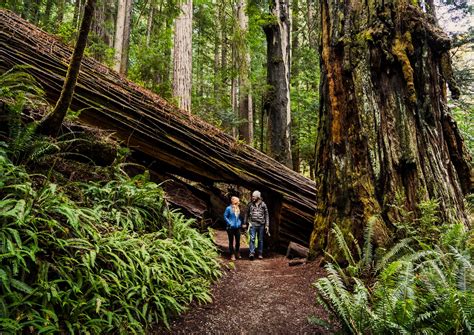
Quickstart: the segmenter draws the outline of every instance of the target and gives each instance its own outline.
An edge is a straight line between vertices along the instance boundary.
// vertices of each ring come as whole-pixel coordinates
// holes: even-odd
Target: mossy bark
[[[435,199],[439,201],[443,222],[458,220],[468,224],[463,205],[463,193],[472,189],[470,160],[454,121],[450,118],[446,100],[446,81],[452,91],[456,89],[448,64],[449,39],[436,25],[435,19],[417,7],[401,1],[340,2],[332,0],[322,0],[320,4],[321,42],[321,98],[316,156],[317,210],[310,245],[313,255],[325,250],[336,252],[335,243],[329,231],[336,222],[346,234],[350,232],[361,240],[364,228],[371,217],[376,218],[376,241],[380,244],[387,243],[401,215],[395,200],[407,210],[417,213],[417,204],[422,200]]]

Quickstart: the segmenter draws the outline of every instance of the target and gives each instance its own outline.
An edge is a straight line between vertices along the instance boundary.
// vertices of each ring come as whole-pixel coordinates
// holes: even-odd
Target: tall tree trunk
[[[220,41],[221,45],[221,63],[220,61],[221,66],[220,71],[221,69],[220,84],[223,89],[228,85],[227,78],[228,80],[227,69],[227,52],[228,46],[226,14],[225,8],[226,2],[222,0],[219,4],[219,11],[218,9],[220,20],[220,33],[221,37]],[[222,95],[225,90],[221,89],[219,93],[218,99],[223,99]]]
[[[74,91],[79,73],[84,52],[94,13],[95,0],[87,0],[83,17],[76,45],[74,49],[60,96],[52,112],[45,116],[38,126],[37,132],[45,135],[56,136],[59,132],[60,128],[70,106],[74,93]]]
[[[239,40],[239,34],[233,34],[231,41],[231,69],[232,67],[231,76],[231,86],[230,91],[231,101],[231,105],[233,120],[239,120],[238,99],[238,79],[239,61],[238,57]],[[234,6],[232,7],[233,17],[233,30],[238,29],[238,9]],[[238,138],[238,130],[236,126],[235,122],[232,122],[232,134],[233,138]]]
[[[446,100],[446,82],[450,83],[450,89],[454,97],[458,93],[449,71],[450,62],[449,57],[450,40],[435,24],[433,18],[409,2],[392,0],[370,5],[360,1],[341,3],[334,0],[322,0],[320,13],[321,23],[321,97],[316,158],[317,210],[311,244],[312,251],[328,250],[334,253],[335,241],[328,231],[335,222],[346,232],[351,232],[360,240],[369,219],[375,221],[375,241],[380,244],[388,242],[388,232],[395,229],[395,224],[401,217],[400,206],[419,215],[418,203],[428,199],[438,200],[443,222],[461,221],[467,223],[463,202],[463,193],[471,189],[469,158],[454,122],[450,118]]]
[[[173,57],[173,95],[177,99],[179,107],[191,114],[191,101],[192,79],[192,21],[193,7],[192,0],[183,0],[181,7],[181,13],[175,20],[174,42]]]
[[[274,22],[264,26],[267,43],[267,83],[270,87],[270,91],[267,98],[268,126],[268,134],[269,150],[268,154],[273,158],[291,168],[292,164],[290,134],[291,115],[290,110],[290,30],[291,25],[290,18],[289,0],[279,1],[272,0],[270,5],[270,9],[273,17]]]
[[[213,69],[214,79],[213,81],[214,99],[219,102],[218,98],[219,94],[220,78],[219,74],[220,60],[219,58],[220,54],[220,35],[215,33],[214,38],[214,56]],[[216,18],[215,16],[216,24],[215,22],[216,27],[216,31],[220,31],[219,16],[218,18],[219,11],[216,11]]]
[[[117,12],[115,32],[114,45],[114,67],[113,67],[116,72],[120,73],[122,66],[121,67],[122,61],[122,56],[124,48],[124,36],[126,20],[127,12],[127,6],[128,0],[118,0]]]
[[[239,137],[247,143],[251,145],[253,141],[253,107],[249,74],[250,74],[250,63],[251,59],[248,45],[247,44],[248,22],[248,17],[246,13],[246,0],[239,0],[238,8],[239,34],[241,42],[238,49],[240,54],[239,59],[239,114],[241,121],[239,125]]]
[[[23,5],[21,13],[21,17],[24,19],[28,20],[30,12],[31,4],[32,0],[23,0]]]
[[[32,0],[31,3],[30,11],[30,15],[29,19],[33,24],[38,25],[40,17],[40,12],[41,0]]]
[[[82,9],[82,5],[83,5],[81,0],[75,0],[74,6],[73,19],[73,27],[78,27],[80,20],[81,13]]]
[[[315,3],[314,5],[315,0],[307,0],[307,13],[306,11],[307,17],[307,31],[309,44],[312,48],[317,49],[317,29],[318,28],[314,18],[315,14]]]
[[[50,22],[51,17],[51,11],[53,4],[53,0],[48,0],[46,1],[45,10],[42,20],[43,24],[44,27],[48,27]]]
[[[154,16],[155,4],[153,0],[150,3],[150,7],[148,16],[147,21],[146,40],[146,46],[148,47],[150,46],[150,42],[151,36],[153,29],[153,24]]]
[[[120,74],[126,75],[128,71],[129,57],[130,40],[131,30],[132,8],[132,0],[126,0],[126,9],[124,27],[123,45],[122,49],[120,67]]]
[[[291,61],[291,77],[296,90],[299,91],[299,77],[298,79],[299,71],[299,57],[295,57],[298,53],[299,45],[299,19],[298,15],[300,10],[299,5],[299,0],[293,0],[292,9],[292,27],[291,39],[292,37],[291,50],[292,54]],[[292,169],[297,172],[300,172],[300,138],[299,121],[297,115],[293,112],[291,115],[291,138],[292,160]],[[299,101],[298,103],[297,112],[299,109]]]
[[[64,18],[64,12],[65,4],[65,0],[57,0],[57,14],[54,25],[56,33],[58,31],[60,26],[62,25]]]

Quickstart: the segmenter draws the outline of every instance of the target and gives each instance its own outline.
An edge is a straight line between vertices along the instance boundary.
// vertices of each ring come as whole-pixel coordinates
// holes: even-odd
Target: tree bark
[[[454,122],[451,123],[446,100],[446,82],[453,82],[446,70],[449,61],[450,39],[436,26],[434,18],[407,2],[366,3],[357,1],[344,4],[331,0],[322,0],[320,13],[321,25],[321,97],[316,157],[317,208],[314,228],[311,239],[311,248],[315,253],[324,250],[334,253],[336,243],[329,233],[331,226],[336,222],[344,232],[352,232],[357,239],[362,240],[363,229],[371,219],[375,222],[375,241],[379,244],[389,243],[389,234],[396,229],[396,224],[402,217],[401,206],[419,216],[419,202],[430,199],[438,201],[442,223],[457,221],[467,223],[463,202],[462,184],[467,190],[472,187],[469,177],[471,158],[465,155],[466,151]]]
[[[48,27],[50,22],[51,11],[53,4],[53,0],[47,0],[45,7],[45,12],[44,10],[43,18],[42,23],[43,21],[43,27]]]
[[[154,2],[152,1],[150,2],[150,6],[149,13],[147,19],[146,41],[146,47],[149,47],[150,45],[150,40],[153,29],[154,14],[155,6]]]
[[[191,110],[192,71],[192,21],[193,7],[192,0],[183,0],[181,7],[181,13],[175,20],[174,42],[173,59],[173,94],[177,101],[179,107],[185,110],[190,114]]]
[[[131,30],[132,4],[132,0],[126,0],[125,19],[124,24],[122,52],[121,55],[120,68],[120,72],[122,75],[126,75],[128,71],[129,57],[130,40]]]
[[[73,16],[73,25],[76,29],[79,25],[81,14],[83,4],[81,0],[75,0]]]
[[[57,0],[57,14],[54,25],[56,33],[58,31],[61,24],[63,23],[64,15],[65,0]]]
[[[292,168],[290,127],[291,123],[290,102],[290,29],[291,26],[289,7],[289,0],[283,1],[271,1],[270,8],[274,22],[265,25],[264,29],[267,41],[267,82],[270,88],[267,98],[268,126],[268,154],[288,167]]]
[[[122,60],[122,56],[124,48],[124,36],[127,12],[127,4],[128,0],[118,0],[117,13],[115,30],[114,47],[115,51],[114,56],[114,64],[113,68],[116,72],[120,73],[122,66],[121,67]]]
[[[87,0],[78,38],[72,56],[71,60],[60,96],[52,112],[47,115],[38,125],[37,132],[46,135],[55,136],[57,135],[71,103],[80,69],[82,59],[87,42],[87,38],[89,33],[94,12],[94,8],[95,0]]]
[[[298,92],[300,84],[298,76],[299,74],[299,69],[298,58],[294,56],[297,55],[299,47],[299,30],[300,28],[298,15],[300,11],[298,0],[293,0],[292,7],[292,29],[291,36],[292,40],[291,47],[291,51],[292,55],[291,60],[291,78],[296,91]],[[291,139],[292,161],[292,167],[295,172],[300,172],[300,137],[299,120],[294,110],[291,116]],[[295,111],[299,112],[299,101]]]
[[[240,0],[238,4],[238,15],[240,43],[238,50],[239,54],[239,114],[240,118],[239,131],[239,138],[245,141],[246,143],[251,145],[253,142],[253,105],[251,91],[251,85],[249,76],[250,72],[250,63],[251,59],[248,44],[247,46],[248,23],[248,17],[246,13],[246,0]]]

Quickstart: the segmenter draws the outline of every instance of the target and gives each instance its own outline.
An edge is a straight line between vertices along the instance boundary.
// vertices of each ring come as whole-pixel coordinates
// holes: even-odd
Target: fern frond
[[[343,233],[337,224],[334,224],[332,231],[336,239],[337,244],[339,249],[342,251],[344,256],[350,265],[354,266],[357,264],[356,263],[348,246]]]

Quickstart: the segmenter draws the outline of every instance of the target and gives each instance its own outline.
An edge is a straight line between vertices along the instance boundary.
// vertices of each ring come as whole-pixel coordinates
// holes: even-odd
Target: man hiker
[[[269,234],[269,216],[267,206],[262,200],[260,191],[254,191],[251,198],[252,200],[248,206],[247,210],[246,221],[249,226],[250,234],[249,259],[253,260],[255,256],[255,239],[257,233],[258,235],[258,258],[261,259],[263,258],[263,241],[264,229],[267,234]]]

